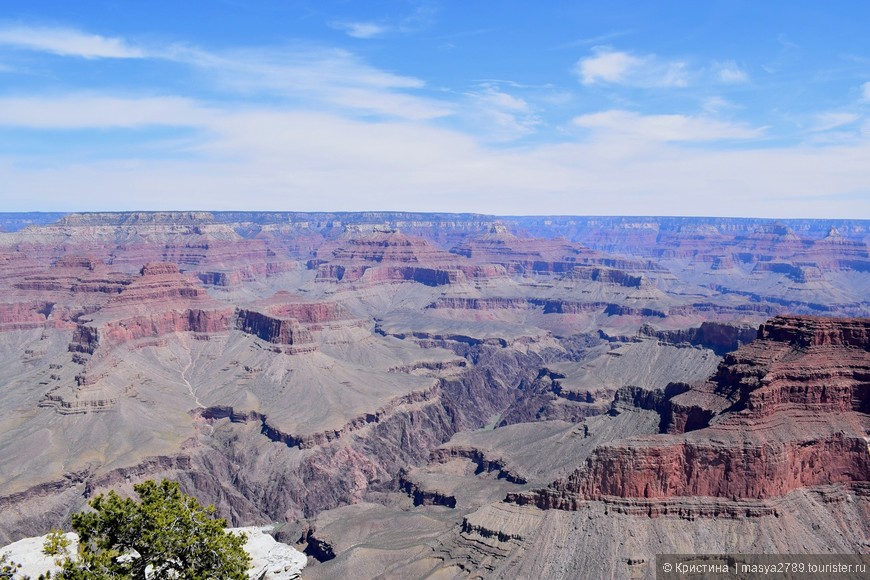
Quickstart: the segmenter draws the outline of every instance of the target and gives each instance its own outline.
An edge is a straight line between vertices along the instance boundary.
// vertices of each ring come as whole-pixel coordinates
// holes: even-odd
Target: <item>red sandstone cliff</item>
[[[509,495],[508,501],[535,504],[543,508],[576,509],[584,500],[597,499],[619,503],[646,502],[653,514],[657,502],[699,496],[737,500],[766,500],[802,487],[834,484],[861,485],[870,481],[870,451],[867,438],[870,426],[870,319],[836,319],[778,316],[760,327],[757,340],[727,356],[710,382],[673,398],[671,434],[646,437],[602,445],[569,477],[553,482],[548,488],[530,493]]]

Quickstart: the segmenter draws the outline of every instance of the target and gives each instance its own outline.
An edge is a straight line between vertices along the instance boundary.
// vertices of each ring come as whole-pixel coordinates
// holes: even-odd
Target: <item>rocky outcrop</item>
[[[604,312],[609,316],[630,316],[653,317],[658,317],[663,318],[667,317],[667,313],[661,310],[655,308],[626,306],[619,304],[608,304],[605,308]]]
[[[705,321],[698,327],[675,330],[658,330],[647,324],[642,325],[638,332],[639,335],[654,337],[667,344],[685,344],[712,349],[717,355],[722,355],[754,340],[757,334],[757,328],[747,325],[740,325]]]
[[[307,344],[312,349],[317,349],[310,331],[299,324],[298,320],[291,318],[281,318],[270,316],[266,314],[252,310],[240,310],[235,321],[235,327],[242,331],[254,335],[267,342],[294,347],[300,347]]]
[[[0,331],[13,330],[19,330],[31,328],[36,328],[44,326],[51,315],[54,307],[54,303],[45,301],[28,302],[0,303]]]
[[[461,266],[469,266],[456,256],[440,250],[424,239],[412,236],[387,228],[370,231],[360,231],[349,227],[342,236],[333,242],[328,242],[316,251],[316,258],[308,262],[308,267],[317,271],[316,280],[349,283],[356,282],[364,285],[408,281],[416,282],[430,286],[439,286],[464,281],[467,276]],[[467,273],[471,276],[486,274],[487,270],[467,268]]]
[[[758,338],[762,340],[784,343],[794,346],[806,348],[816,346],[843,347],[870,350],[870,323],[867,319],[847,320],[833,320],[829,318],[817,317],[792,317],[780,316],[761,326],[758,331]]]
[[[609,445],[599,448],[588,461],[586,468],[551,486],[536,497],[535,504],[544,509],[576,509],[583,500],[617,498],[663,499],[700,496],[738,500],[761,500],[783,496],[798,488],[842,483],[847,484],[866,481],[870,468],[870,457],[864,437],[851,437],[835,434],[831,436],[778,444],[740,445],[733,447],[692,440],[670,445],[657,446],[651,441],[645,441],[643,445]]]
[[[399,489],[399,470],[431,461],[430,451],[459,431],[529,420],[547,429],[557,418],[578,423],[553,455],[586,443],[582,456],[569,455],[558,471],[534,471],[489,448],[476,464],[492,474],[478,480],[510,487],[497,476],[528,478],[535,487],[566,478],[589,457],[600,464],[595,478],[619,483],[625,497],[599,484],[558,487],[558,501],[588,502],[630,515],[771,514],[777,486],[799,494],[833,468],[830,487],[862,486],[848,474],[863,467],[854,451],[867,411],[864,371],[858,330],[788,330],[795,321],[775,325],[757,347],[738,326],[791,310],[867,315],[865,280],[867,221],[837,222],[837,233],[812,221],[791,221],[763,232],[761,220],[656,218],[504,218],[468,215],[382,213],[340,214],[171,212],[72,216],[61,224],[0,235],[0,340],[6,374],[0,373],[2,449],[38,448],[45,442],[59,442],[75,428],[95,438],[67,453],[78,467],[95,457],[92,472],[54,487],[34,488],[63,474],[36,475],[22,468],[10,493],[29,488],[33,494],[1,505],[0,534],[43,531],[67,518],[70,505],[81,507],[85,480],[122,487],[135,478],[172,473],[238,523],[289,520]],[[599,330],[677,353],[659,358],[652,349],[633,356],[634,343],[601,345],[601,361],[579,370],[557,364],[579,361],[568,348],[569,335]],[[649,427],[632,433],[667,432],[646,442],[622,441],[629,433],[606,431],[613,443],[592,454],[602,434],[583,425],[642,414]],[[703,382],[719,359],[690,379],[679,375],[699,366],[700,347],[725,352],[743,343],[712,381]],[[140,418],[159,454],[188,460],[142,462],[141,441],[125,428]],[[300,425],[323,410],[317,397],[297,398],[322,377],[329,383],[328,420],[311,428]],[[384,392],[418,393],[428,379],[439,387],[428,397],[401,402]],[[748,482],[766,468],[776,476],[768,489]],[[796,475],[791,463],[804,461],[807,474],[824,464],[817,479]],[[652,320],[651,338],[636,336],[643,317]],[[128,461],[146,466],[100,479]],[[700,460],[711,463],[709,481],[691,465]],[[471,518],[466,534],[483,536],[485,527]],[[279,355],[319,346],[323,352],[297,357]],[[702,489],[739,498],[684,495]],[[646,466],[619,479],[627,461]],[[670,478],[668,462],[677,462],[686,473]],[[350,399],[356,410],[346,415],[335,410]],[[109,457],[113,450],[129,448],[131,458]],[[421,482],[421,502],[436,501]],[[467,491],[455,494],[465,516]],[[728,465],[727,475],[716,475],[719,461]],[[260,300],[281,287],[291,292]],[[282,274],[309,262],[310,270]],[[839,452],[845,464],[825,458]],[[547,355],[545,343],[563,351]],[[369,405],[372,391],[384,397]]]
[[[415,482],[408,478],[406,474],[400,474],[398,483],[400,489],[411,497],[415,506],[426,505],[438,505],[451,508],[456,508],[456,498],[451,495],[445,494],[436,490],[432,490],[426,489]]]
[[[507,501],[535,504],[544,509],[576,509],[586,500],[625,502],[634,499],[649,501],[696,497],[742,500],[765,500],[782,496],[800,488],[836,484],[865,487],[870,479],[870,456],[866,434],[870,428],[870,319],[828,319],[813,317],[778,317],[760,327],[757,340],[726,357],[709,383],[673,397],[671,434],[603,445],[594,451],[582,467],[545,489],[528,494],[513,494]],[[652,401],[658,408],[662,401]]]
[[[76,326],[69,347],[70,352],[95,353],[101,345],[111,347],[148,337],[157,337],[177,332],[212,333],[226,331],[232,328],[235,317],[235,308],[204,309],[191,308],[182,310],[166,310],[147,315],[134,316],[97,325],[85,321]]]
[[[322,302],[286,302],[282,301],[267,307],[268,313],[275,316],[295,319],[304,324],[319,325],[349,319],[350,315],[346,311],[339,303],[326,301]]]
[[[161,262],[147,264],[141,268],[139,277],[134,279],[92,315],[80,317],[69,346],[71,352],[95,353],[100,346],[111,347],[148,337],[157,337],[176,332],[214,333],[230,330],[236,317],[235,308],[218,303],[210,298],[205,290],[188,277],[180,273],[177,264]]]
[[[451,459],[460,458],[468,459],[475,464],[476,468],[475,474],[488,473],[494,473],[498,479],[503,479],[509,482],[517,484],[527,484],[526,479],[507,468],[505,461],[501,459],[488,457],[480,449],[468,447],[454,446],[444,447],[433,450],[431,457],[433,461],[439,462],[443,463]]]

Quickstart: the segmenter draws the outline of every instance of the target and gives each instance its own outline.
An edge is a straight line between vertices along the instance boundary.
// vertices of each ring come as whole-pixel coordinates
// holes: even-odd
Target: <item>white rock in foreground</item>
[[[278,542],[267,532],[271,529],[271,525],[264,527],[255,527],[233,528],[226,530],[233,533],[244,533],[248,536],[244,548],[251,557],[251,567],[248,572],[249,578],[267,580],[291,580],[299,577],[307,562],[307,556],[289,545]]]
[[[64,555],[54,556],[48,556],[43,553],[43,547],[47,536],[25,538],[4,547],[0,548],[0,555],[7,554],[9,558],[21,566],[14,578],[28,575],[35,579],[41,574],[50,571],[53,575],[62,568],[55,563],[55,557],[62,559]],[[76,554],[78,547],[78,534],[70,532],[63,535],[69,540],[68,554]]]
[[[248,572],[248,578],[256,580],[290,580],[298,578],[307,561],[305,554],[288,545],[277,542],[268,532],[271,526],[258,527],[231,528],[226,530],[235,534],[244,533],[248,536],[244,548],[251,557],[251,567]],[[47,536],[40,536],[23,539],[1,548],[0,554],[7,554],[10,559],[22,565],[14,577],[28,575],[35,578],[50,570],[53,575],[61,569],[55,562],[55,557],[45,555],[42,550]],[[78,535],[71,532],[64,535],[70,542],[68,554],[76,554],[78,545]]]

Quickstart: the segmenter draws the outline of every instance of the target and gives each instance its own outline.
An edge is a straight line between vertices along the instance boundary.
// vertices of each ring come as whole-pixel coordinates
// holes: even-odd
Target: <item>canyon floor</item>
[[[126,494],[141,480],[170,477],[237,527],[276,524],[277,537],[309,554],[303,578],[654,578],[656,553],[870,553],[870,221],[583,217],[500,217],[465,214],[347,213],[153,212],[105,214],[0,214],[0,546],[62,526],[94,495],[112,488]]]

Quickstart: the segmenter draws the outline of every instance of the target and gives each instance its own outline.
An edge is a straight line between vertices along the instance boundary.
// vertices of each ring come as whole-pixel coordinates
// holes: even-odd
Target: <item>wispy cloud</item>
[[[477,90],[466,93],[470,106],[465,112],[467,125],[477,128],[484,140],[495,141],[507,141],[516,139],[534,132],[535,128],[541,122],[528,102],[524,99],[505,92],[493,83],[485,83]]]
[[[44,28],[17,26],[0,28],[0,44],[66,56],[89,58],[147,58],[180,63],[200,70],[221,89],[251,94],[269,94],[297,100],[315,108],[333,107],[363,114],[383,115],[414,120],[430,119],[451,114],[454,110],[449,104],[411,93],[425,86],[422,80],[385,71],[369,64],[347,51],[319,46],[290,46],[216,52],[180,44],[161,46],[134,47],[122,38],[109,38],[70,28]],[[353,31],[363,33],[373,33],[375,29],[358,26]]]
[[[830,111],[817,114],[814,119],[813,124],[810,130],[816,132],[820,132],[842,127],[852,124],[859,120],[860,116],[854,113]]]
[[[604,136],[627,137],[656,142],[693,142],[753,139],[763,135],[764,128],[754,129],[743,125],[730,123],[708,118],[683,115],[643,115],[633,112],[621,110],[611,110],[577,117],[572,121],[576,126],[595,131],[599,137]]]
[[[391,29],[387,26],[372,22],[334,22],[329,25],[335,29],[343,31],[350,37],[362,39],[370,39],[382,35]]]
[[[749,78],[748,74],[733,61],[727,61],[727,62],[715,64],[716,73],[719,81],[728,84],[738,84],[748,82]]]
[[[190,48],[176,48],[172,57],[203,70],[223,89],[250,94],[270,94],[298,100],[308,108],[339,108],[358,113],[382,115],[417,120],[436,118],[451,114],[452,108],[449,104],[412,93],[417,89],[422,89],[426,84],[420,79],[388,72],[368,64],[349,52],[330,48],[305,46],[237,51],[220,54]]]
[[[141,58],[146,56],[141,49],[131,46],[121,39],[85,33],[74,29],[65,28],[14,26],[0,27],[0,44],[21,49],[51,53],[62,56],[80,57],[89,59],[102,58]]]
[[[217,111],[192,100],[178,97],[128,98],[83,94],[56,97],[14,97],[0,98],[0,126],[23,127],[37,129],[58,129],[62,130],[79,129],[135,128],[151,126],[207,126],[221,115]]]
[[[870,82],[865,82],[862,86],[862,99],[865,103],[866,102],[870,103]]]
[[[627,52],[614,50],[610,47],[602,46],[593,48],[593,55],[579,60],[575,69],[583,85],[606,84],[615,84],[647,88],[660,87],[683,87],[688,85],[687,69],[685,62],[664,60],[654,55],[637,55]]]
[[[412,34],[429,27],[434,21],[437,9],[434,5],[427,2],[422,2],[409,14],[400,18],[381,18],[376,21],[338,20],[327,23],[330,27],[344,32],[349,36],[360,39],[369,39],[379,37],[389,33]]]
[[[702,105],[702,109],[709,114],[715,114],[726,110],[738,108],[734,103],[720,96],[712,96],[703,100]]]
[[[569,48],[575,48],[581,46],[599,45],[606,42],[628,35],[630,31],[617,31],[590,37],[577,39],[569,42],[558,45],[556,48],[562,49]]]

